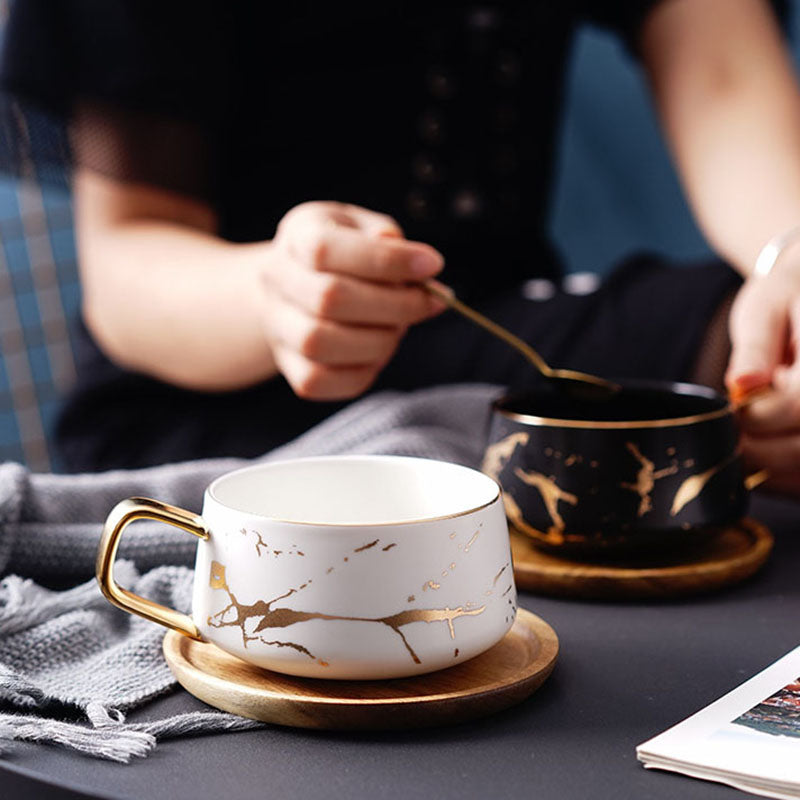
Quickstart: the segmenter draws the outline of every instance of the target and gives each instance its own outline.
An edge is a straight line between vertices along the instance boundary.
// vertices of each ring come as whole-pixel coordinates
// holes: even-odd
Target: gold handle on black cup
[[[774,390],[771,384],[764,386],[760,386],[748,391],[737,397],[732,397],[730,403],[732,408],[735,412],[745,408],[755,402],[773,394]],[[744,482],[745,488],[748,492],[753,490],[765,482],[771,477],[768,470],[764,469],[759,470],[746,476]]]
[[[767,469],[762,469],[745,476],[744,484],[747,491],[752,491],[759,486],[768,480],[771,476]]]
[[[197,627],[189,616],[142,597],[120,587],[114,580],[113,567],[122,533],[128,525],[137,520],[150,520],[159,521],[179,528],[204,540],[209,539],[209,530],[200,516],[171,505],[147,498],[129,498],[118,503],[107,517],[101,538],[96,563],[96,578],[105,597],[113,604],[124,610],[173,629],[191,638],[202,640]]]

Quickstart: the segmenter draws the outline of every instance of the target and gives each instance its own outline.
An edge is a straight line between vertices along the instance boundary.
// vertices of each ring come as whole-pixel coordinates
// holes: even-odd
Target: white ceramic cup
[[[381,679],[413,675],[449,667],[476,656],[502,639],[513,623],[517,604],[506,519],[498,483],[476,470],[440,461],[392,456],[332,456],[262,464],[231,472],[213,481],[205,493],[202,516],[146,498],[125,499],[114,508],[106,521],[97,561],[97,577],[105,596],[117,606],[214,645],[255,665],[291,675],[343,679]],[[179,527],[199,537],[191,618],[122,589],[113,580],[113,565],[122,530],[136,519],[156,519]]]

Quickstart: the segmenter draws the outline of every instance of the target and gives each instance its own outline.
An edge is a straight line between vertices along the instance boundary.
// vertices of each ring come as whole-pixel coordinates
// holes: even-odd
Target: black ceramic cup
[[[703,386],[660,382],[624,381],[620,393],[607,400],[588,400],[550,389],[503,397],[494,403],[483,470],[502,484],[509,522],[543,548],[577,554],[615,553],[683,543],[712,526],[726,525],[743,517],[747,507],[748,489],[738,448],[739,436],[734,413],[727,398]]]

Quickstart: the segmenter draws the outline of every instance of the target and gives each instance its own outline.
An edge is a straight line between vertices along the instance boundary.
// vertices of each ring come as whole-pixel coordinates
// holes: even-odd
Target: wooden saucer
[[[749,517],[736,524],[714,531],[707,539],[688,549],[652,556],[646,560],[642,557],[592,563],[573,561],[537,549],[529,538],[511,527],[511,542],[515,580],[518,588],[544,595],[589,599],[642,599],[667,598],[712,591],[740,582],[754,574],[765,562],[773,546],[773,536],[765,526]]]
[[[520,702],[534,692],[552,672],[558,652],[558,639],[552,628],[540,618],[520,608],[513,626],[504,639],[488,651],[473,659],[447,669],[410,678],[379,681],[339,681],[292,677],[258,668],[224,652],[212,644],[192,640],[174,631],[166,633],[163,649],[167,663],[180,684],[199,699],[217,708],[244,716],[276,724],[297,727],[338,730],[355,729],[399,729],[456,723],[502,710]]]

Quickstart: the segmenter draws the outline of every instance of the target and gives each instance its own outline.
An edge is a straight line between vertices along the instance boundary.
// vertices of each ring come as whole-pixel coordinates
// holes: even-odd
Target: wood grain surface
[[[712,531],[702,542],[687,548],[612,561],[580,562],[568,559],[537,549],[529,537],[511,528],[511,541],[515,580],[518,588],[545,595],[589,599],[651,599],[676,597],[718,590],[749,578],[765,563],[772,549],[773,536],[764,525],[751,518],[746,518],[736,525]]]
[[[473,659],[448,669],[410,678],[379,681],[337,681],[293,677],[258,668],[224,652],[212,644],[192,640],[173,631],[167,632],[163,645],[165,657],[178,682],[189,692],[214,707],[264,721],[287,726],[324,729],[397,729],[451,724],[494,713],[524,700],[544,682],[554,668],[559,646],[556,634],[546,622],[524,609],[519,609],[513,627],[500,643]]]

